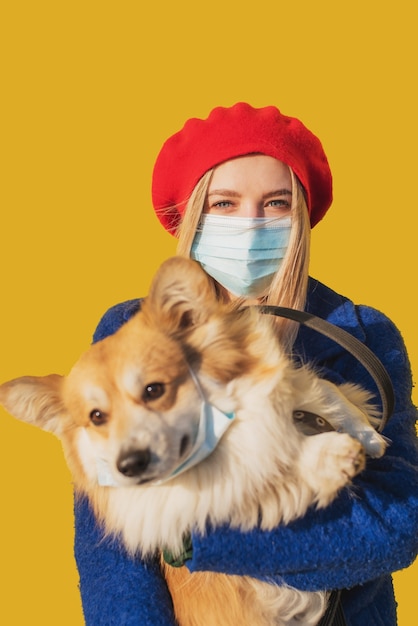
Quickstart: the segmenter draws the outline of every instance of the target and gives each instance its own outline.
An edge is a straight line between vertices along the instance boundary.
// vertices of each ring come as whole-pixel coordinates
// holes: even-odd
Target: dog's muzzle
[[[197,433],[194,443],[186,457],[181,460],[167,475],[154,479],[143,481],[154,485],[162,484],[178,476],[207,458],[215,449],[225,433],[235,419],[235,413],[225,413],[207,401],[200,384],[194,372],[190,370],[191,375],[201,398],[201,408]],[[120,454],[116,464],[118,472],[126,478],[138,479],[138,485],[141,481],[141,477],[147,470],[151,462],[152,452],[150,448],[143,449],[131,449]],[[107,460],[96,457],[97,479],[100,486],[120,486],[115,480]],[[181,451],[184,446],[182,442]]]
[[[124,476],[128,478],[137,478],[141,476],[148,467],[151,460],[151,452],[149,448],[132,450],[120,455],[116,464],[117,470]]]

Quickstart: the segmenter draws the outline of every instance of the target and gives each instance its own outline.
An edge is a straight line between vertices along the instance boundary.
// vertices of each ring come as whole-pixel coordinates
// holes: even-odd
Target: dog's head
[[[150,291],[139,312],[113,335],[93,345],[75,364],[68,376],[24,377],[0,385],[0,401],[11,414],[18,418],[52,432],[62,440],[68,461],[77,487],[87,489],[96,482],[102,462],[113,484],[124,486],[142,484],[164,478],[187,456],[195,443],[202,403],[201,392],[222,411],[234,411],[238,400],[234,388],[235,380],[248,376],[256,369],[258,377],[266,377],[276,364],[267,356],[272,353],[273,335],[265,324],[260,324],[258,315],[249,309],[236,311],[218,302],[212,284],[196,262],[174,256],[163,264],[154,279]]]

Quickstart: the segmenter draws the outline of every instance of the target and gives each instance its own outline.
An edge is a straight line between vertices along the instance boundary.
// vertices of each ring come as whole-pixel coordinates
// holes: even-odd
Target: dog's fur
[[[259,525],[265,530],[303,515],[311,504],[324,508],[364,465],[364,444],[373,456],[384,454],[385,442],[371,427],[367,416],[376,417],[368,392],[349,384],[337,387],[321,379],[308,367],[295,367],[276,341],[272,318],[249,308],[238,311],[219,303],[208,279],[196,263],[176,256],[162,265],[140,312],[111,336],[93,345],[78,361],[67,377],[57,375],[21,378],[0,386],[0,402],[16,417],[55,433],[62,441],[77,493],[87,494],[97,516],[108,533],[120,534],[129,552],[148,557],[165,548],[176,554],[181,550],[183,537],[193,530],[204,533],[208,521],[215,525],[226,523],[245,530]],[[211,626],[316,624],[326,607],[326,593],[305,593],[248,578],[209,573],[189,573],[186,568],[163,567],[174,602],[177,619],[182,626]],[[194,372],[208,401],[225,412],[235,412],[236,418],[213,453],[198,465],[162,484],[157,484],[186,456],[195,439],[202,401],[189,370]],[[292,417],[294,410],[306,410],[321,415],[338,428],[342,426],[354,436],[331,431],[307,438],[295,427]],[[118,487],[99,487],[96,462],[100,458],[107,462]],[[137,454],[142,460],[132,476],[120,473],[124,463]]]

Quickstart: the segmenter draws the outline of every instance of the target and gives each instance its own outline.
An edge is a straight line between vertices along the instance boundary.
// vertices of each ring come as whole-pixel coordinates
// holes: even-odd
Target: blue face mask
[[[255,218],[223,216],[207,214],[202,216],[199,227],[194,239],[191,250],[191,258],[196,260],[207,273],[234,295],[256,297],[262,294],[269,285],[274,275],[278,270],[286,253],[289,241],[291,228],[291,219],[289,215],[279,218]]]

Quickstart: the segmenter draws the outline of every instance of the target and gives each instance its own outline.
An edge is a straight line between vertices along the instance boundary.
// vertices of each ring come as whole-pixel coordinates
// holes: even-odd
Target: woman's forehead
[[[289,166],[281,161],[269,156],[260,154],[255,154],[235,158],[227,161],[215,167],[209,185],[209,193],[219,190],[226,189],[232,190],[236,184],[244,188],[256,186],[261,189],[266,187],[279,189],[283,187],[291,188],[291,175]]]

